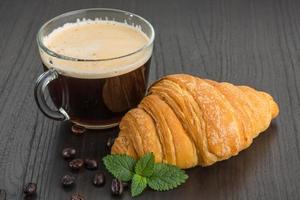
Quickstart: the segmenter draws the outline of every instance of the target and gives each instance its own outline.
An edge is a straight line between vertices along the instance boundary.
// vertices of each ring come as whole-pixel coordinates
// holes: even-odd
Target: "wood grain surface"
[[[88,200],[101,199],[113,199],[109,192],[111,178],[104,170],[102,164],[99,171],[104,171],[107,176],[107,185],[102,188],[94,188],[91,183],[92,172],[83,170],[75,175],[77,179],[76,186],[69,190],[61,189],[60,176],[71,172],[59,154],[64,146],[73,146],[80,149],[80,156],[100,159],[105,153],[105,144],[108,137],[117,134],[117,129],[104,131],[92,132],[81,137],[70,135],[70,124],[53,121],[47,118],[38,110],[33,97],[34,82],[37,76],[43,72],[35,39],[38,28],[47,20],[64,12],[81,8],[102,7],[119,8],[140,14],[152,23],[156,31],[155,46],[150,78],[151,82],[166,74],[184,72],[207,78],[239,84],[246,84],[271,93],[279,104],[281,111],[280,115],[272,124],[269,129],[255,140],[252,146],[235,157],[206,168],[198,167],[187,171],[190,177],[186,184],[177,189],[162,193],[148,190],[137,199],[250,199],[288,199],[295,200],[300,199],[300,11],[300,0],[194,0],[73,0],[0,0],[0,178],[1,200],[3,200],[6,192],[6,199],[11,200],[22,199],[22,189],[24,184],[31,181],[37,183],[38,187],[37,199],[48,200],[67,200],[73,192],[79,192],[85,195]],[[132,199],[126,191],[120,199]]]

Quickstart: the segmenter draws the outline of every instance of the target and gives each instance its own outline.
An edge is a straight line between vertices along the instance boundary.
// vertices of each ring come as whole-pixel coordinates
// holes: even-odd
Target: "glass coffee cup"
[[[56,17],[45,23],[40,29],[37,36],[37,42],[43,66],[45,72],[39,76],[36,82],[34,95],[36,102],[41,111],[49,118],[62,121],[69,120],[76,124],[89,129],[103,129],[117,126],[123,115],[130,109],[137,106],[146,93],[155,33],[151,24],[140,16],[129,12],[114,9],[94,8],[69,12]],[[53,109],[47,104],[46,97],[46,89],[48,89],[51,100],[57,109]]]

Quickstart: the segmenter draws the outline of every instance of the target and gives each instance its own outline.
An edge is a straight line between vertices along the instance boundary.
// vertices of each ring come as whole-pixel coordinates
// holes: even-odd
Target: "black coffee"
[[[49,87],[49,92],[54,103],[58,108],[63,107],[67,112],[71,118],[71,120],[79,124],[89,125],[106,125],[119,122],[123,115],[130,109],[136,106],[142,99],[146,93],[150,63],[150,58],[145,64],[133,71],[116,77],[97,79],[86,79],[63,76],[59,76],[59,79],[52,81]]]

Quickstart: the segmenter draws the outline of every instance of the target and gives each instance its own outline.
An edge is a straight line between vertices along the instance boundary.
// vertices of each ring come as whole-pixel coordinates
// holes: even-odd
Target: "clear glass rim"
[[[133,55],[142,51],[146,49],[153,44],[153,43],[155,36],[155,32],[153,27],[149,21],[138,15],[127,11],[117,9],[107,8],[90,8],[86,9],[83,9],[71,11],[64,13],[53,18],[49,20],[45,23],[42,25],[37,34],[36,38],[39,48],[40,48],[45,52],[51,56],[60,59],[72,61],[83,61],[92,62],[105,61],[118,59],[127,57]],[[43,44],[42,37],[42,32],[45,27],[52,22],[61,18],[80,13],[87,11],[106,11],[122,13],[129,15],[132,15],[138,18],[143,21],[150,27],[152,34],[151,38],[149,38],[149,42],[142,47],[128,54],[116,57],[101,59],[81,59],[63,55],[55,52],[48,48]]]

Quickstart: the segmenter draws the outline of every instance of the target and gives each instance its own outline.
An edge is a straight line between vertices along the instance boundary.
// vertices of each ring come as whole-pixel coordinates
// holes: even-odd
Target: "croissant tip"
[[[274,101],[272,101],[271,110],[272,115],[272,119],[276,118],[279,114],[280,111],[279,108],[278,104]]]

